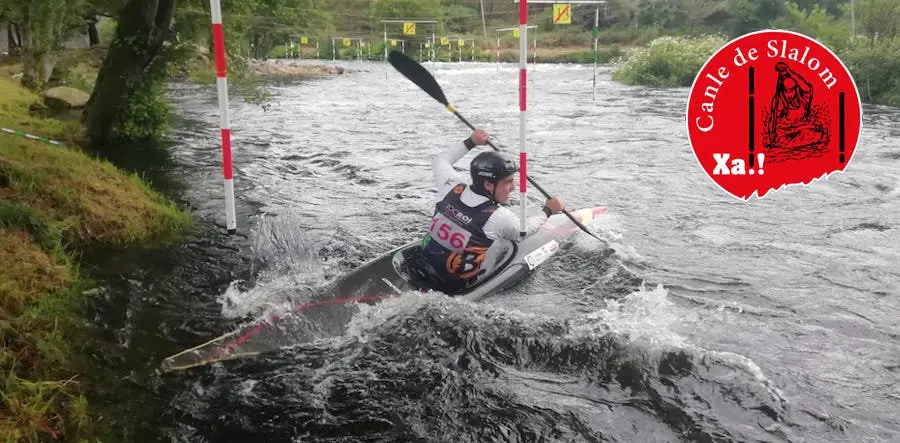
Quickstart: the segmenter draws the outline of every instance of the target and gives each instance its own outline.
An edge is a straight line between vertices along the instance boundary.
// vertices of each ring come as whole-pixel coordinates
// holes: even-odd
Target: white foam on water
[[[773,381],[766,377],[762,369],[750,358],[733,352],[709,350],[692,343],[674,331],[679,324],[698,321],[696,313],[686,311],[672,302],[666,289],[661,284],[650,290],[642,285],[640,289],[619,300],[608,299],[606,308],[590,314],[585,317],[588,322],[576,329],[579,333],[602,334],[605,328],[614,333],[620,334],[627,338],[631,344],[647,350],[654,354],[662,351],[676,349],[686,351],[703,359],[705,363],[729,367],[749,376],[751,380],[757,382],[767,390],[773,402],[783,408],[788,403],[786,395],[776,387]],[[743,310],[737,310],[740,315]]]
[[[282,312],[288,309],[297,301],[298,294],[311,292],[325,281],[324,274],[324,267],[310,239],[303,235],[304,230],[298,228],[301,216],[289,211],[276,216],[262,215],[258,224],[252,233],[252,254],[266,263],[268,267],[259,274],[253,287],[241,291],[239,286],[245,282],[241,280],[232,281],[226,291],[216,299],[222,307],[222,315],[227,318],[237,318],[247,315],[256,315]]]
[[[287,275],[271,279],[246,290],[242,291],[238,286],[243,281],[233,281],[222,295],[217,298],[222,308],[222,315],[226,318],[238,318],[248,315],[257,315],[278,313],[289,310],[293,305],[291,298],[292,292],[287,288],[296,288],[298,283],[295,276]]]
[[[716,363],[740,370],[765,387],[769,393],[773,401],[783,408],[788,404],[787,397],[782,390],[776,387],[773,381],[766,377],[761,368],[751,359],[747,357],[733,352],[704,350],[698,347],[692,347],[701,355],[705,361]]]
[[[580,333],[605,333],[609,331],[629,337],[630,341],[643,344],[653,349],[665,349],[685,346],[685,339],[673,331],[673,326],[681,320],[677,307],[668,297],[668,291],[661,284],[649,290],[643,285],[638,290],[620,299],[606,299],[607,307],[587,315],[582,325],[576,326],[573,330]]]
[[[415,291],[407,291],[397,297],[388,298],[374,304],[359,304],[357,312],[348,323],[344,337],[365,342],[370,338],[370,333],[390,320],[400,315],[416,312],[426,304],[450,299],[445,295],[435,292],[425,294]]]

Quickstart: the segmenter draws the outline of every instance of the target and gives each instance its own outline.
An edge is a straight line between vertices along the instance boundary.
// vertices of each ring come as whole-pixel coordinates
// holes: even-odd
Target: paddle
[[[433,76],[422,66],[417,62],[405,55],[397,51],[391,51],[388,58],[393,67],[410,80],[443,105],[466,125],[473,130],[477,129],[457,112],[454,106],[448,102],[441,88],[438,84]],[[562,212],[580,229],[598,240],[603,241],[572,216],[567,210],[563,209]],[[526,179],[548,199],[553,197],[539,185],[528,175]],[[496,151],[501,151],[491,141],[486,143]]]

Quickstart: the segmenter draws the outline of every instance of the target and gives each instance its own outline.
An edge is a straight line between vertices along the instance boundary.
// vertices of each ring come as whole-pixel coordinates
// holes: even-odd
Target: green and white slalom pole
[[[0,131],[16,136],[37,141],[56,146],[63,147],[65,146],[60,142],[31,134],[20,131],[0,127]]]

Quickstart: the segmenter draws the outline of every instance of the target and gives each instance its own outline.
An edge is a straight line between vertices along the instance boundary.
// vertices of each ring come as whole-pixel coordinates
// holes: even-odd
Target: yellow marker
[[[406,22],[408,23],[403,23],[403,34],[406,35],[415,35],[416,31],[416,25],[413,21],[413,23]]]
[[[306,37],[301,37],[300,42],[302,44],[308,44],[308,38]]]
[[[519,37],[520,35],[520,30],[518,28],[514,28],[516,29],[513,29],[513,36],[515,37]]]
[[[425,44],[425,48],[430,48],[431,43],[430,42],[426,42]]]
[[[342,41],[343,46],[347,46],[347,47],[351,46],[351,40],[346,38]]]
[[[465,41],[460,39],[458,42],[458,46],[460,47],[464,47],[465,45]]]
[[[390,41],[391,46],[395,46],[397,45],[397,41],[393,39],[391,40]]]
[[[442,37],[441,36],[440,41],[441,46],[449,45],[449,38],[447,37]]]
[[[569,4],[565,3],[561,3],[559,4],[554,4],[553,9],[553,24],[571,24],[571,9]]]

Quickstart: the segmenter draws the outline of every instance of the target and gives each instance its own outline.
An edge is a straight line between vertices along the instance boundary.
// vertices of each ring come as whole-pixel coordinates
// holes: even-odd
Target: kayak
[[[325,287],[320,299],[294,307],[285,313],[251,323],[203,344],[178,353],[163,360],[162,369],[168,371],[185,369],[215,362],[247,357],[327,336],[342,335],[354,312],[345,308],[348,304],[376,302],[410,293],[428,294],[434,292],[414,284],[408,269],[409,259],[418,252],[421,242],[417,240],[398,247],[364,264]],[[497,241],[489,248],[482,266],[484,271],[477,281],[463,292],[454,296],[468,301],[477,302],[519,283],[560,250],[560,242],[580,229],[562,213],[550,216],[537,232],[517,242]],[[606,212],[606,208],[596,207],[569,212],[584,225],[588,225]],[[304,311],[316,310],[308,314],[320,320],[313,324]]]

